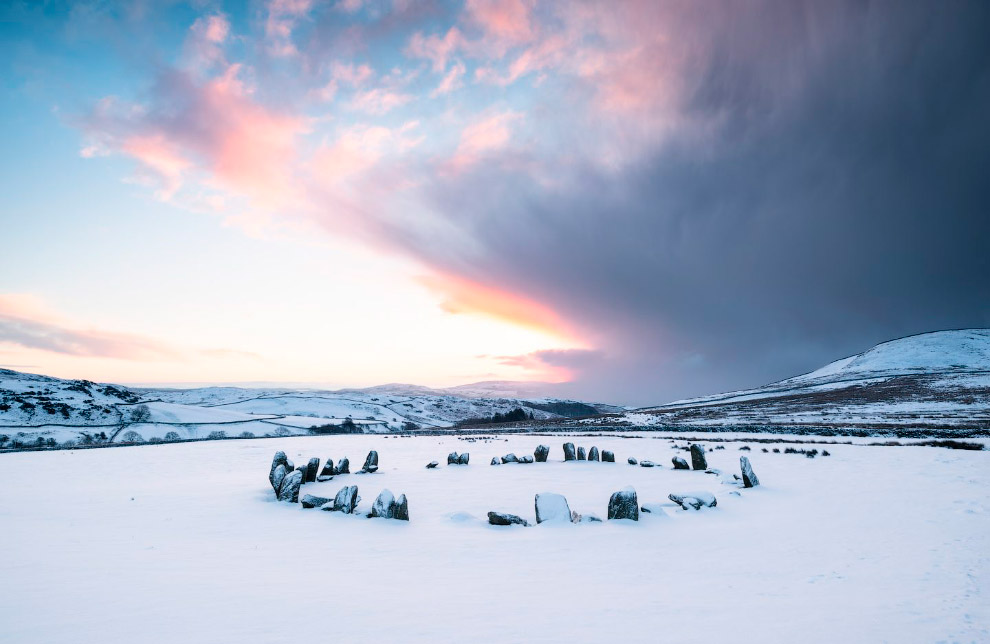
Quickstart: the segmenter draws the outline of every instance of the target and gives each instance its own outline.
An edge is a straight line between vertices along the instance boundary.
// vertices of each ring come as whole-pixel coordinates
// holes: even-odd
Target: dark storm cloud
[[[715,135],[679,137],[642,162],[615,175],[589,167],[574,177],[566,192],[520,187],[521,172],[485,170],[447,182],[435,195],[435,204],[482,246],[466,253],[420,243],[416,251],[444,269],[488,279],[548,303],[579,324],[594,341],[603,358],[583,372],[567,393],[641,403],[758,384],[794,375],[900,335],[939,329],[990,325],[990,28],[990,5],[983,3],[882,3],[720,4],[715,19],[691,23],[682,35],[706,44],[706,55],[694,60],[678,107],[682,114],[715,129]]]

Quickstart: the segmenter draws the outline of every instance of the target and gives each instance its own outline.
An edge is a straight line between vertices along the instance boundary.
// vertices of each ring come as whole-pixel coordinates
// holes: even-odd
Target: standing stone
[[[347,514],[353,513],[357,503],[358,486],[345,486],[336,495],[333,502],[333,510],[343,512]]]
[[[608,450],[602,450],[601,457],[603,462],[615,462],[615,457],[613,452]]]
[[[706,457],[704,448],[701,446],[693,443],[690,447],[692,466],[694,470],[706,470],[708,466],[707,465]]]
[[[447,461],[448,465],[457,464],[459,457],[457,452],[452,452],[448,454]]]
[[[542,444],[535,449],[534,456],[536,462],[546,462],[548,457],[550,447]]]
[[[395,504],[394,519],[399,520],[409,521],[408,501],[405,495],[401,494],[398,498]]]
[[[323,467],[319,474],[318,478],[321,477],[332,477],[337,473],[334,467],[334,463],[332,458],[327,458]]]
[[[284,480],[278,494],[278,500],[287,502],[298,503],[299,491],[303,478],[303,472],[299,469],[288,474]]]
[[[338,462],[336,469],[336,474],[349,474],[349,459],[345,457]]]
[[[313,495],[307,494],[301,498],[301,503],[303,508],[309,508],[320,507],[332,500],[330,499]]]
[[[740,463],[744,487],[750,488],[760,485],[759,480],[755,474],[747,457],[743,456],[740,459]]]
[[[577,460],[587,460],[586,457],[586,451],[584,447],[580,445],[577,449]]]
[[[558,522],[564,522],[571,521],[572,515],[565,497],[559,494],[551,493],[541,493],[535,495],[535,501],[536,519],[538,524],[549,521]]]
[[[427,470],[428,469],[433,469],[439,466],[437,461],[432,461],[426,465]]]
[[[493,457],[491,461],[491,465],[499,465],[502,463],[501,462],[498,457]]]
[[[270,470],[269,479],[277,494],[278,488],[274,480],[275,471],[280,465],[284,466],[287,462],[287,458],[285,452],[281,451],[277,451],[274,455]]]
[[[295,470],[295,467],[293,461],[287,459],[285,465],[288,473],[290,473]]]
[[[503,464],[508,463],[517,463],[520,461],[513,452],[508,454],[501,457],[501,461]]]
[[[534,457],[529,455],[525,455],[521,457],[520,457],[518,461],[520,463],[527,464],[534,463]]]
[[[599,452],[598,447],[594,446],[588,451],[588,461],[600,461]]]
[[[395,499],[393,494],[387,489],[383,489],[373,504],[370,517],[374,517],[390,519],[394,517],[395,507]]]
[[[371,449],[365,461],[361,471],[368,473],[375,473],[378,469],[379,457],[377,451]]]
[[[470,453],[461,453],[458,457],[458,464],[465,465],[469,465]]]
[[[682,458],[676,456],[672,458],[672,462],[675,470],[686,470],[690,469],[688,463]]]
[[[575,448],[573,443],[563,443],[564,457],[564,461],[572,461],[576,459],[575,452]]]
[[[639,519],[639,508],[637,495],[635,491],[632,487],[627,487],[622,490],[616,492],[612,494],[608,505],[608,520],[625,519],[630,519],[636,521]]]
[[[314,458],[309,459],[306,470],[305,478],[306,482],[315,482],[318,474],[320,461],[319,458],[314,457]]]
[[[288,473],[284,464],[279,464],[275,469],[273,473],[271,482],[277,498],[278,498],[280,489]]]
[[[627,460],[628,464],[633,465],[637,465],[638,463],[637,459],[633,457],[629,457]]]
[[[504,526],[516,525],[529,526],[529,523],[524,519],[516,515],[505,513],[493,512],[489,512],[488,515],[489,522],[491,525]]]

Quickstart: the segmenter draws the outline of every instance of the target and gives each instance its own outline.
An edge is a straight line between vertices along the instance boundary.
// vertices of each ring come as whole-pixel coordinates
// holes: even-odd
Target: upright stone
[[[559,494],[551,493],[541,493],[535,495],[535,503],[536,519],[538,524],[549,521],[556,522],[567,522],[571,521],[571,512],[565,497]]]
[[[577,449],[577,460],[587,460],[585,448],[583,446],[579,446]]]
[[[304,473],[300,470],[295,470],[287,475],[283,482],[279,491],[278,500],[287,502],[298,503],[300,485],[301,487]]]
[[[544,445],[540,444],[534,452],[534,457],[536,462],[546,462],[548,457],[549,451],[549,446]]]
[[[708,467],[704,448],[700,445],[696,444],[692,444],[690,447],[692,466],[694,470],[706,470]]]
[[[608,505],[608,520],[623,519],[630,519],[636,521],[639,519],[639,508],[637,495],[635,491],[632,487],[627,487],[622,490],[616,492],[612,494]]]
[[[469,465],[470,453],[461,453],[458,457],[458,464],[465,465]]]
[[[759,480],[755,474],[747,457],[743,456],[740,459],[740,463],[744,487],[750,488],[760,485]]]
[[[279,498],[280,489],[288,473],[284,464],[279,464],[275,469],[273,473],[271,482],[277,498]]]
[[[401,494],[396,501],[394,515],[393,519],[400,520],[409,521],[408,501],[405,494]]]
[[[374,517],[390,519],[394,517],[395,507],[395,499],[393,494],[387,489],[383,489],[374,502],[371,512],[371,517]]]
[[[274,478],[275,472],[279,465],[285,466],[287,462],[287,458],[284,451],[277,451],[274,455],[270,470],[269,479],[277,494],[278,487],[275,483]]]
[[[451,452],[447,458],[447,464],[450,465],[458,463],[459,456],[457,452]]]
[[[308,460],[305,477],[306,482],[315,482],[318,474],[320,461],[318,457],[314,457]]]
[[[686,470],[690,469],[688,463],[682,458],[676,456],[672,458],[672,463],[675,470]]]
[[[336,474],[349,474],[349,459],[345,457],[338,462],[336,469]]]
[[[501,461],[503,464],[510,463],[517,463],[520,461],[514,453],[510,453],[501,457]]]
[[[564,461],[572,461],[576,459],[575,451],[575,447],[573,443],[563,443],[564,457]]]
[[[377,451],[371,450],[367,456],[361,471],[368,473],[375,473],[378,469],[379,457]]]
[[[353,513],[357,503],[358,486],[346,486],[337,493],[334,499],[333,506],[333,510],[343,512],[349,514]]]
[[[615,462],[615,457],[613,452],[608,450],[603,450],[601,454],[602,460],[604,462]]]
[[[334,463],[332,458],[327,458],[323,467],[319,474],[319,477],[333,476],[337,473],[335,468]]]
[[[295,470],[295,466],[293,462],[294,461],[288,460],[286,460],[285,466],[286,464],[287,473],[290,473]]]
[[[588,461],[600,461],[599,451],[597,447],[593,446],[588,453]]]

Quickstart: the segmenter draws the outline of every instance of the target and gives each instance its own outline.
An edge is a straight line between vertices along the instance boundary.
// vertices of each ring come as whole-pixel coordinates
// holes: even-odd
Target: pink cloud
[[[449,59],[464,43],[464,39],[458,27],[451,27],[443,37],[436,35],[425,36],[421,33],[415,33],[410,40],[405,52],[409,57],[426,59],[432,62],[433,71],[440,72],[445,70]]]
[[[431,97],[447,94],[463,86],[462,78],[466,71],[465,65],[459,61],[456,61],[445,75],[437,87],[431,92]]]
[[[446,164],[447,168],[456,172],[476,163],[486,154],[505,148],[510,142],[512,138],[512,123],[523,117],[520,112],[507,111],[483,118],[468,125],[461,132],[459,144],[453,156]]]
[[[470,21],[482,28],[488,37],[509,46],[526,42],[533,38],[535,33],[534,26],[531,15],[532,3],[524,0],[468,0],[465,6]]]
[[[268,49],[272,55],[280,57],[292,56],[299,53],[292,40],[292,33],[298,21],[307,15],[311,9],[313,4],[312,0],[270,0],[267,6],[268,15],[265,25],[265,31],[268,42]]]
[[[412,94],[395,92],[385,88],[376,88],[356,93],[350,104],[351,109],[374,115],[382,115],[409,102],[415,98]]]

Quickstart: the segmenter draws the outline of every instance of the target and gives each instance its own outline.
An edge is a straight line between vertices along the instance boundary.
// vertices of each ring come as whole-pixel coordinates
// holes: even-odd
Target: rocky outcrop
[[[572,520],[572,514],[565,497],[559,494],[551,493],[541,493],[535,495],[535,507],[537,523],[552,522],[568,522]]]
[[[692,466],[694,470],[698,470],[705,471],[708,467],[704,448],[701,445],[693,444],[690,447]]]
[[[529,526],[528,521],[516,515],[506,513],[492,512],[488,512],[488,520],[491,525],[504,526],[516,525]]]
[[[639,508],[637,495],[635,491],[632,487],[627,487],[622,490],[616,492],[611,495],[608,506],[608,520],[628,519],[638,521],[639,517]]]
[[[677,457],[672,457],[672,463],[675,470],[686,470],[690,469],[689,465],[683,458]]]
[[[615,462],[615,457],[613,452],[608,450],[603,450],[601,454],[602,462]]]
[[[571,461],[576,460],[575,448],[573,443],[563,443],[564,459],[566,461]]]
[[[759,485],[760,483],[758,478],[754,472],[748,458],[743,455],[740,459],[740,463],[744,487],[751,488]]]
[[[534,452],[534,458],[536,462],[546,462],[548,457],[550,447],[548,446],[540,444]]]
[[[300,485],[301,487],[304,473],[300,470],[296,470],[288,474],[283,481],[278,494],[278,500],[287,502],[298,503]]]
[[[594,446],[588,451],[588,461],[600,461],[600,457],[598,447]]]

